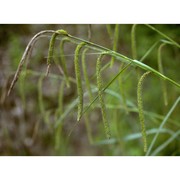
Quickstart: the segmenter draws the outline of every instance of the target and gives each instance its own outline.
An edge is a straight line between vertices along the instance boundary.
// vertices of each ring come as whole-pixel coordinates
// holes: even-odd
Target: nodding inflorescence
[[[85,43],[83,42],[81,43],[76,47],[74,59],[75,70],[76,80],[77,85],[78,101],[78,110],[77,121],[79,121],[82,115],[83,111],[83,93],[82,82],[81,75],[80,64],[79,57],[80,51],[83,47],[84,45],[85,47]]]
[[[70,41],[69,40],[65,38],[63,39],[62,39],[59,46],[60,46],[60,52],[61,58],[62,68],[66,81],[67,88],[68,87],[70,87],[70,85],[68,73],[66,64],[66,60],[64,54],[64,44],[66,41]]]
[[[60,30],[55,31],[52,36],[49,44],[49,47],[47,61],[47,66],[46,77],[49,73],[50,66],[51,64],[51,60],[53,56],[55,43],[56,37],[59,35],[68,36],[68,33],[64,30],[60,29]]]
[[[149,70],[148,72],[144,73],[139,80],[137,88],[137,100],[138,104],[139,116],[140,123],[142,136],[144,145],[144,152],[148,151],[147,150],[147,143],[146,130],[144,117],[143,108],[142,92],[142,87],[144,79],[150,74]]]
[[[99,104],[104,127],[105,134],[108,139],[111,137],[110,127],[108,122],[104,94],[105,90],[109,87],[126,68],[132,64],[148,72],[144,73],[140,78],[137,87],[137,102],[139,114],[139,118],[142,136],[144,147],[144,151],[147,152],[147,142],[145,122],[144,113],[143,107],[142,88],[144,80],[150,72],[167,81],[175,85],[179,88],[180,84],[163,75],[163,69],[161,59],[161,52],[164,45],[165,44],[161,44],[158,50],[158,63],[159,69],[158,71],[149,66],[141,61],[136,60],[137,56],[136,37],[135,38],[136,25],[133,25],[131,31],[131,38],[132,58],[129,58],[117,52],[119,29],[118,25],[115,26],[114,37],[112,32],[111,26],[107,26],[108,33],[114,38],[113,47],[113,51],[105,47],[95,43],[89,42],[91,37],[91,28],[89,25],[89,41],[73,36],[72,36],[62,29],[55,31],[49,30],[41,32],[32,38],[27,47],[19,64],[17,71],[9,89],[8,93],[9,95],[15,83],[18,79],[24,63],[29,57],[36,41],[40,35],[44,35],[44,33],[52,35],[49,44],[48,56],[47,61],[47,68],[46,75],[48,75],[51,64],[53,58],[56,40],[59,39],[61,40],[59,46],[60,48],[61,62],[63,74],[64,75],[59,94],[59,107],[56,112],[55,118],[56,118],[58,124],[70,111],[64,115],[63,110],[63,96],[65,84],[69,87],[69,81],[76,83],[77,87],[77,91],[78,101],[75,100],[75,102],[70,110],[74,108],[76,104],[78,109],[77,114],[77,125],[80,120],[82,116],[86,111],[85,109],[83,112],[83,96],[86,96],[83,91],[82,81],[81,66],[83,72],[85,83],[84,83],[87,88],[89,99],[91,103],[88,108],[94,103],[96,99],[99,99]],[[112,56],[111,61],[111,68],[115,60],[122,62],[129,63],[127,66],[123,67],[117,75],[105,86],[103,84],[102,72],[105,68],[102,67],[102,59],[105,55]],[[101,55],[97,58],[96,67],[96,77],[97,89],[92,83],[92,87],[90,81],[88,78],[87,68],[85,63],[86,53],[88,49],[92,49]],[[75,80],[68,76],[68,71],[66,65],[66,60],[64,54],[64,41],[68,41],[77,45],[75,51],[74,60],[75,76]],[[38,94],[39,108],[43,116],[48,120],[49,113],[46,109],[43,100],[42,87],[45,76],[44,75],[40,77],[37,85],[38,89]],[[164,81],[162,81],[165,104],[167,104],[167,92]],[[178,47],[180,46],[171,39],[163,35],[167,39],[172,43]],[[122,97],[124,102],[125,108],[123,109],[127,109],[126,104],[126,100],[122,92]],[[92,92],[96,94],[96,90],[98,94],[94,100],[92,98]],[[80,53],[82,49],[84,50],[81,57],[82,63],[80,65]],[[23,76],[20,83],[23,89],[24,81]],[[56,38],[60,35],[65,38]],[[142,59],[147,56],[148,52]],[[58,119],[59,115],[62,117]],[[24,95],[22,92],[22,98]]]
[[[87,68],[86,63],[86,53],[88,49],[89,48],[85,48],[82,53],[82,68],[84,76],[85,83],[88,91],[89,97],[89,101],[92,102],[93,101],[93,97],[92,93],[91,86],[88,76]]]
[[[101,108],[101,112],[104,125],[106,136],[109,140],[111,136],[110,130],[109,123],[107,119],[106,112],[105,104],[103,96],[103,86],[101,72],[101,61],[104,54],[101,54],[98,58],[97,60],[96,67],[97,82],[98,92],[99,99]]]

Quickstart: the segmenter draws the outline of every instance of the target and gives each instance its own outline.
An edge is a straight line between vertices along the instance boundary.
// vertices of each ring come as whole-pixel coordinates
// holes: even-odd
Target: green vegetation
[[[7,110],[5,105],[13,98],[18,100],[23,108],[18,122],[31,127],[29,133],[22,137],[20,144],[25,147],[18,155],[41,155],[45,154],[50,155],[179,155],[180,143],[179,130],[180,126],[179,119],[180,115],[178,109],[180,98],[180,85],[178,79],[180,74],[178,68],[180,64],[179,60],[180,56],[179,50],[180,46],[178,41],[180,26],[166,25],[87,25],[86,31],[87,37],[68,34],[68,30],[44,30],[37,33],[29,42],[18,66],[17,70],[13,79],[2,92],[1,103],[5,113]],[[7,149],[1,154],[14,155],[13,150],[11,132],[6,128],[2,126],[4,130],[3,136],[8,140]],[[42,49],[40,43],[46,40],[43,50],[47,57],[47,62],[44,56],[37,57]],[[68,28],[71,30],[79,26],[80,30],[84,25],[73,25]],[[20,56],[14,55],[15,51],[10,50],[10,57]],[[38,153],[32,149],[36,147],[40,149]],[[47,151],[44,154],[42,147],[47,147]],[[14,45],[20,46],[15,40]],[[28,138],[28,143],[23,141]],[[96,33],[93,27],[98,29]],[[13,71],[15,65],[12,64]]]

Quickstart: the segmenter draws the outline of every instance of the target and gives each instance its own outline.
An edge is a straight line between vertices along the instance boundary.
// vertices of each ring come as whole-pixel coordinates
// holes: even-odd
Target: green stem
[[[158,49],[158,68],[160,73],[164,74],[162,63],[161,53],[162,49],[163,48],[165,44],[164,43],[160,45]],[[164,102],[167,107],[168,104],[167,91],[167,87],[165,82],[163,81],[161,81],[163,94]]]
[[[119,24],[117,24],[116,23],[114,32],[113,45],[113,51],[117,51],[117,46],[119,38]],[[112,56],[111,60],[111,64],[110,67],[112,67],[114,63],[115,57]]]
[[[138,25],[134,24],[132,27],[131,32],[131,39],[132,51],[132,55],[133,59],[137,59],[136,45],[136,40],[135,36],[136,26]]]
[[[155,31],[162,36],[170,41],[175,45],[180,48],[180,45],[171,38],[160,31],[152,26],[148,24],[146,24],[146,26]]]
[[[72,39],[73,40],[75,41],[73,42],[79,44],[81,42],[85,42],[87,47],[91,49],[95,49],[94,50],[102,52],[102,53],[107,55],[114,56],[116,60],[120,60],[119,61],[127,63],[132,62],[133,65],[140,67],[140,68],[153,73],[157,76],[163,79],[168,81],[179,88],[180,88],[180,84],[169,78],[159,72],[151,67],[137,60],[134,60],[125,56],[121,54],[104,47],[88,41],[72,36],[68,34],[68,37]]]

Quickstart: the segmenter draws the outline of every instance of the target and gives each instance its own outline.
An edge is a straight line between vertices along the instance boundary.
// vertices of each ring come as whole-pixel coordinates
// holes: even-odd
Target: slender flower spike
[[[102,53],[98,58],[97,60],[96,69],[97,80],[98,92],[99,99],[101,108],[101,112],[104,125],[106,136],[109,140],[111,136],[110,132],[110,129],[108,121],[106,117],[106,113],[105,104],[103,97],[103,87],[101,73],[101,62],[103,55]]]
[[[60,35],[68,36],[68,33],[64,30],[60,29],[62,30],[59,30],[55,31],[51,38],[49,45],[49,48],[47,60],[47,63],[48,67],[47,65],[46,77],[49,73],[49,69],[51,64],[51,59],[53,56],[54,51],[55,41],[57,36]]]
[[[79,121],[82,115],[83,111],[83,91],[82,84],[81,75],[80,68],[79,55],[80,51],[85,44],[86,43],[81,43],[76,47],[74,61],[75,69],[76,81],[77,85],[78,101],[78,110],[77,121]]]
[[[52,36],[49,44],[49,48],[47,60],[47,65],[46,76],[48,76],[51,63],[51,59],[53,56],[55,41],[57,35],[59,35],[55,32]]]
[[[139,117],[141,127],[141,131],[144,145],[144,152],[148,151],[147,150],[147,144],[146,131],[144,119],[143,107],[142,94],[142,85],[145,78],[150,72],[149,71],[145,73],[141,76],[141,77],[138,83],[137,92],[137,101],[138,103]]]

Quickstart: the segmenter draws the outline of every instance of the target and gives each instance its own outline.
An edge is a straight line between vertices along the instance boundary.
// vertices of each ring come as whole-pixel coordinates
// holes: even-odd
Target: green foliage
[[[149,155],[151,150],[154,145],[157,138],[160,132],[167,121],[174,110],[178,104],[180,100],[180,98],[179,96],[167,114],[160,125],[159,128],[154,137],[146,154],[147,155]],[[165,143],[165,144],[163,144],[154,151],[155,152],[151,154],[154,155],[158,153],[158,152],[164,148],[165,145],[169,143],[178,135],[180,131],[175,132],[177,133],[173,133],[171,138],[166,142]]]
[[[135,23],[132,27],[131,33],[131,37],[132,51],[132,57],[133,59],[137,59],[136,45],[136,37],[135,33],[136,29],[136,25]]]
[[[100,33],[91,34],[92,25],[88,27],[88,41],[82,38],[68,34],[66,30],[50,30],[41,32],[34,36],[28,45],[19,64],[18,69],[8,91],[9,95],[19,77],[19,89],[20,95],[24,109],[27,109],[29,105],[28,96],[26,91],[30,86],[34,86],[33,93],[35,94],[29,99],[32,100],[37,96],[39,108],[34,105],[35,109],[39,109],[40,114],[38,118],[43,119],[43,124],[36,124],[33,133],[33,140],[40,132],[41,125],[46,131],[40,139],[48,136],[44,143],[50,142],[49,146],[53,146],[52,154],[63,155],[76,155],[78,151],[80,141],[82,141],[85,149],[84,154],[91,155],[91,150],[97,152],[102,155],[145,155],[153,155],[166,154],[165,150],[173,143],[179,140],[179,115],[176,109],[179,101],[178,97],[180,85],[177,79],[179,75],[171,72],[178,72],[179,44],[173,39],[153,26],[149,25],[106,25],[107,33],[109,34],[110,44],[96,43],[91,42],[90,40],[100,38]],[[41,35],[51,39],[45,52],[49,47],[47,61],[47,70],[45,74],[43,61],[40,71],[36,70],[30,70],[29,65],[23,69],[24,64],[29,58],[35,43]],[[60,64],[56,59],[56,42],[59,42]],[[146,81],[148,87],[143,85],[143,81],[150,72],[151,75]],[[57,66],[62,70],[61,76],[54,71]],[[145,72],[138,81],[136,69],[138,69],[139,74]],[[26,82],[27,75],[36,78]],[[144,144],[144,152],[139,144],[141,143],[141,136]],[[68,52],[64,51],[64,44],[67,42]],[[46,85],[47,80],[51,82],[53,86]],[[107,135],[105,141],[102,131]],[[52,73],[49,73],[50,64],[52,68]],[[163,101],[161,98],[161,87],[163,94]],[[148,148],[147,138],[151,143]],[[141,133],[139,127],[138,118],[140,122]],[[166,53],[163,49],[166,44]],[[172,108],[168,105],[174,103]],[[87,131],[83,134],[85,126]],[[87,138],[87,141],[82,139],[82,137]],[[74,47],[76,48],[74,53],[72,53]],[[101,109],[101,115],[99,115],[99,109]],[[52,59],[56,61],[54,65]],[[137,85],[137,95],[135,88]],[[71,60],[74,56],[74,62]],[[70,66],[66,65],[71,62]],[[112,50],[107,47],[112,47]]]

